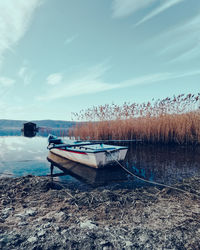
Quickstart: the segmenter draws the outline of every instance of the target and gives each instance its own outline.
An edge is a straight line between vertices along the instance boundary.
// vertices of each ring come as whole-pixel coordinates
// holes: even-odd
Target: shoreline
[[[101,187],[86,191],[66,188],[46,177],[25,176],[17,178],[0,178],[0,249],[7,249],[103,249],[195,249],[199,249],[200,245],[199,241],[200,235],[200,205],[199,198],[193,195],[188,195],[172,189],[166,188],[161,189],[155,186],[151,186],[133,189]],[[175,186],[200,195],[200,177],[192,177]]]

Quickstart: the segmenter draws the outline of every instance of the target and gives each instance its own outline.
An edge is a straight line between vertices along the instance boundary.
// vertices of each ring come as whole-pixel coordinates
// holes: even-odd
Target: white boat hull
[[[55,154],[70,160],[89,166],[95,168],[100,168],[113,164],[117,164],[118,161],[122,161],[125,157],[128,149],[126,148],[122,148],[115,150],[111,150],[96,152],[89,152],[85,151],[78,152],[73,150],[67,149],[55,148],[53,148],[49,151]]]

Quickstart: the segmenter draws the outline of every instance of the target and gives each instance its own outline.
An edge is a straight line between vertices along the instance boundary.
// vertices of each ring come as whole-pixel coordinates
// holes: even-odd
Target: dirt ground
[[[121,188],[100,187],[86,191],[82,191],[74,189],[66,188],[59,184],[51,181],[50,177],[39,177],[28,176],[17,178],[0,178],[0,249],[82,249],[175,249],[200,249],[200,178],[193,178],[182,182],[178,187],[193,193],[190,195],[182,192],[167,188],[161,189],[155,186],[131,189]]]

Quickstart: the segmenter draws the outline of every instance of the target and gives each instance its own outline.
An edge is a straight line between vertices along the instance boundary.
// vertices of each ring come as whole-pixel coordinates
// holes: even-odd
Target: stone
[[[35,216],[37,213],[38,212],[32,209],[28,209],[26,210],[25,211],[25,215],[30,216]]]
[[[37,237],[31,236],[33,237],[28,238],[27,242],[28,241],[30,243],[35,243],[37,241]]]
[[[8,218],[10,215],[12,211],[12,208],[6,208],[2,211],[2,215],[1,218],[4,219]]]
[[[0,249],[5,249],[25,250],[30,249],[34,250],[51,249],[102,249],[106,250],[119,249],[200,249],[199,237],[200,231],[200,227],[198,223],[200,207],[198,199],[180,192],[168,194],[159,190],[151,192],[152,187],[133,189],[125,189],[105,187],[98,188],[87,191],[67,191],[67,193],[60,190],[45,189],[47,178],[41,177],[35,177],[25,178],[8,179],[4,180],[0,179],[0,197],[6,196],[14,190],[16,196],[8,206],[0,206],[0,215],[8,215],[7,219],[0,220]],[[191,189],[196,190],[200,193],[200,178],[189,181]],[[18,199],[23,188],[27,188],[28,194],[25,199]],[[73,198],[66,199],[68,193],[73,194]],[[28,207],[24,209],[22,205],[25,201]]]
[[[46,228],[52,227],[51,226],[52,224],[49,222],[43,225],[44,230]]]
[[[130,241],[125,241],[126,247],[129,247],[133,245],[134,244]]]
[[[80,222],[80,227],[82,228],[93,229],[98,227],[92,222],[93,221],[88,220],[87,220],[83,222]]]
[[[61,234],[64,235],[66,234],[67,230],[65,229],[63,230],[62,230]]]
[[[38,237],[40,237],[44,236],[46,232],[42,229],[43,230],[41,230],[37,233]]]

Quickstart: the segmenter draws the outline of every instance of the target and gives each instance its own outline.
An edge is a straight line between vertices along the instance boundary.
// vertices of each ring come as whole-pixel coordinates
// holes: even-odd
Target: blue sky
[[[138,102],[149,101],[153,98],[163,98],[184,93],[198,93],[200,84],[200,0],[60,0],[0,0],[0,119],[52,119],[71,120],[71,113],[97,105],[109,103]]]

